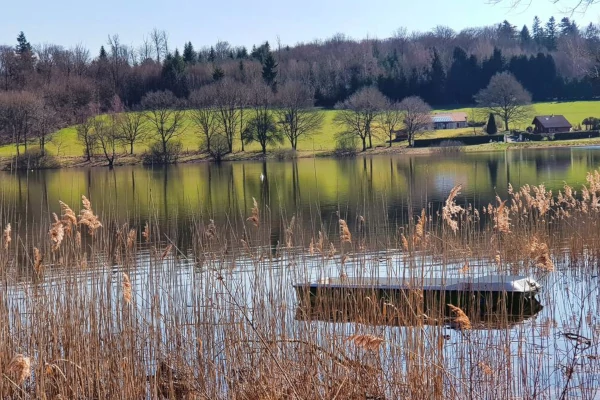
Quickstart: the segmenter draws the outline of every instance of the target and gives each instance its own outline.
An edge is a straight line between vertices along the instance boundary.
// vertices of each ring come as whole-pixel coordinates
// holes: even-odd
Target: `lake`
[[[119,392],[130,398],[181,398],[190,391],[206,398],[596,398],[600,392],[600,349],[596,337],[600,329],[600,250],[600,175],[587,182],[586,175],[600,166],[600,148],[510,150],[505,152],[301,159],[289,161],[184,164],[157,168],[142,167],[92,168],[0,173],[0,226],[12,223],[12,240],[0,253],[0,354],[22,353],[33,358],[33,379],[23,387],[35,397],[104,398]],[[544,288],[534,302],[518,307],[494,303],[492,313],[476,308],[490,305],[478,299],[470,316],[472,330],[449,329],[454,321],[441,303],[439,311],[424,309],[418,282],[426,277],[467,279],[488,274],[533,276]],[[409,277],[411,282],[404,307],[366,297],[359,307],[350,299],[316,317],[300,308],[292,284],[326,277]],[[103,226],[91,235],[86,227],[53,220],[53,213],[61,215],[60,200],[80,214],[82,194],[88,197]],[[58,247],[48,238],[49,227],[60,227]],[[0,379],[0,398],[14,387]],[[459,184],[462,190],[453,200],[448,194]],[[531,191],[517,192],[523,185],[536,185]],[[570,198],[565,183],[577,190]],[[148,238],[142,234],[149,222]],[[509,195],[509,181],[516,190]]]

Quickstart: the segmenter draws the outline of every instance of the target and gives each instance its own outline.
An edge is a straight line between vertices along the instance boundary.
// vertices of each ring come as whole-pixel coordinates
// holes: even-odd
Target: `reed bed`
[[[333,226],[315,217],[307,221],[280,209],[282,226],[273,227],[271,208],[256,201],[227,224],[198,219],[188,227],[192,245],[182,249],[178,238],[166,234],[155,221],[142,221],[136,226],[95,213],[91,199],[82,196],[81,205],[57,204],[52,219],[23,236],[11,229],[11,213],[3,213],[0,260],[0,399],[299,399],[502,398],[597,398],[600,387],[598,343],[600,292],[598,284],[600,172],[593,171],[580,191],[567,187],[555,194],[538,185],[509,191],[509,197],[483,207],[457,203],[460,187],[453,188],[441,210],[422,209],[405,224],[392,225],[384,204],[350,220],[341,209]],[[422,279],[434,276],[476,276],[486,273],[531,275],[545,286],[539,298],[544,310],[527,315],[507,311],[475,316],[451,304],[451,315],[424,309]],[[404,277],[413,285],[400,302],[379,302],[367,294],[359,301],[320,299],[308,309],[298,302],[292,283],[346,276],[361,277]],[[384,238],[372,232],[382,229],[389,233]]]

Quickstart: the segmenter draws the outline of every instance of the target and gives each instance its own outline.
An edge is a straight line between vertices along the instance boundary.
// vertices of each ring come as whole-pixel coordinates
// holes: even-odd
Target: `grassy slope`
[[[582,101],[580,102],[554,103],[539,103],[534,105],[535,113],[539,115],[548,114],[563,114],[573,125],[577,125],[585,118],[589,116],[597,116],[600,109],[600,101]],[[325,114],[325,122],[320,132],[308,138],[300,139],[298,146],[300,151],[315,151],[332,150],[335,145],[335,134],[342,129],[334,121],[336,111],[328,110]],[[77,141],[75,127],[70,127],[61,130],[55,134],[52,142],[47,145],[48,151],[52,154],[63,156],[81,156],[84,148]],[[183,144],[183,148],[188,151],[194,151],[198,149],[200,141],[190,121],[186,120],[186,127],[180,138]],[[425,133],[419,136],[420,138],[453,137],[473,134],[473,128],[462,128],[464,129],[443,130]],[[15,146],[0,146],[0,158],[15,154]],[[147,149],[147,145],[140,144],[135,146],[135,153],[140,153]],[[253,144],[245,148],[249,151],[258,151],[260,148],[258,144]],[[471,115],[471,108],[462,108],[453,111],[464,111]],[[274,148],[290,148],[287,142]],[[241,150],[241,145],[238,140],[234,145],[236,150]],[[383,140],[377,140],[374,145],[384,144]]]

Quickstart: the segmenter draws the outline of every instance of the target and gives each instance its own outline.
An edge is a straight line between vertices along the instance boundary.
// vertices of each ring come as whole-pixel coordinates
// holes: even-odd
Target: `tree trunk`
[[[392,147],[392,136],[393,136],[391,131],[390,130],[389,141],[389,146],[387,147]]]
[[[509,119],[506,117],[504,118],[505,126],[505,130],[508,131],[509,131],[509,128],[508,123]]]
[[[130,155],[133,155],[134,147],[134,143],[132,140],[130,143]]]
[[[372,148],[372,136],[370,132],[368,133],[369,143],[369,148]]]
[[[266,155],[266,143],[261,143],[262,150],[262,154],[265,155]]]
[[[362,150],[363,152],[366,151],[367,147],[366,146],[366,137],[362,137],[361,140],[362,138]]]

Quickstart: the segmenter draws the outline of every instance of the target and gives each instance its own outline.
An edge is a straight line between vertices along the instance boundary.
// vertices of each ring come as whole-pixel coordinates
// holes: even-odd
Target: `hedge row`
[[[487,135],[483,136],[464,136],[447,138],[425,139],[414,140],[414,147],[424,147],[437,146],[441,143],[445,141],[461,142],[464,145],[475,145],[488,143],[493,142],[504,142],[504,135]]]
[[[522,133],[518,133],[522,138],[523,140],[534,141],[540,141],[547,137],[547,140],[574,140],[592,138],[600,137],[600,131],[574,131],[572,132],[566,132],[550,134],[537,134],[524,132]]]

